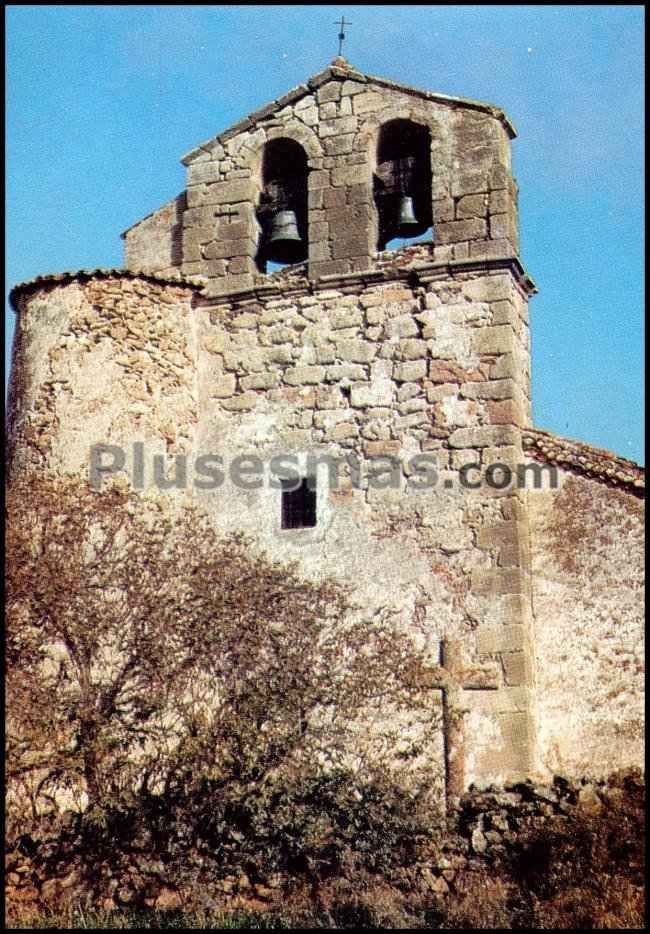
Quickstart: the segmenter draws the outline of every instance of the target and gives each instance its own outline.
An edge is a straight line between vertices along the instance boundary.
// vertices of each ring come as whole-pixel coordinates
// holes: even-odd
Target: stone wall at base
[[[450,905],[475,881],[480,883],[488,872],[491,879],[508,878],[504,868],[520,864],[521,872],[544,867],[521,864],[522,853],[536,840],[541,841],[547,856],[567,857],[565,837],[591,830],[599,818],[610,832],[623,817],[627,818],[618,846],[619,860],[641,889],[643,866],[621,848],[641,850],[645,784],[639,772],[613,775],[606,781],[586,777],[572,782],[559,776],[547,784],[521,783],[469,791],[461,800],[446,829],[433,827],[433,845],[423,847],[414,859],[392,867],[378,878],[384,890],[390,885],[395,892],[420,894],[429,908]],[[242,911],[270,911],[285,908],[298,880],[274,871],[252,873],[227,871],[211,855],[183,845],[186,869],[195,872],[201,883],[188,889],[176,883],[168,867],[151,850],[151,843],[146,834],[138,835],[97,867],[88,867],[80,832],[81,816],[67,811],[60,827],[54,822],[49,832],[26,834],[20,841],[9,840],[6,860],[7,904],[12,917],[24,917],[48,910],[64,910],[67,905],[90,898],[96,910],[123,910],[130,908]],[[351,874],[352,894],[359,896],[358,878]],[[540,882],[555,883],[548,869]],[[628,839],[630,831],[638,828],[637,842]],[[85,871],[95,868],[95,878],[84,879]],[[608,865],[608,871],[621,872],[621,866]],[[345,882],[346,868],[341,868],[341,879]],[[474,901],[481,896],[474,890]]]

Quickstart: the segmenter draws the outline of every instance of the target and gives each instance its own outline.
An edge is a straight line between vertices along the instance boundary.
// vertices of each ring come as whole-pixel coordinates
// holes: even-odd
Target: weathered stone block
[[[225,220],[221,220],[217,227],[217,238],[226,241],[235,241],[248,238],[249,232],[249,225],[244,221],[236,221],[232,222]]]
[[[478,171],[461,171],[452,179],[451,192],[452,197],[460,197],[464,195],[488,192],[489,190],[488,176],[486,172]]]
[[[402,448],[402,443],[397,440],[380,440],[376,441],[367,441],[364,445],[364,454],[369,457],[392,456],[398,456]]]
[[[488,416],[491,424],[498,425],[502,425],[506,424],[524,426],[527,420],[526,414],[522,405],[513,399],[508,399],[501,401],[489,401],[487,406]]]
[[[471,572],[471,589],[473,593],[484,595],[516,594],[525,593],[527,589],[524,577],[519,569],[478,569]]]
[[[369,378],[367,372],[362,365],[355,364],[340,364],[326,367],[326,377],[327,381],[332,382],[356,380],[361,380]]]
[[[419,334],[419,330],[417,322],[412,315],[402,315],[388,320],[385,325],[385,333],[387,338],[408,338],[415,337]],[[386,314],[385,308],[368,309],[368,321],[377,319],[383,321]]]
[[[427,357],[428,353],[428,346],[426,340],[416,339],[405,339],[398,342],[398,355],[404,360],[418,360]]]
[[[501,325],[476,329],[471,336],[471,342],[472,348],[476,353],[483,354],[504,354],[513,352],[516,345],[516,340],[512,328],[507,325]]]
[[[500,258],[513,256],[516,252],[516,246],[510,239],[481,239],[470,242],[470,258]]]
[[[327,102],[319,106],[319,119],[322,121],[336,117],[338,110],[336,102]]]
[[[219,162],[213,161],[207,161],[200,163],[194,163],[188,167],[187,182],[188,186],[193,186],[205,183],[212,183],[219,180],[219,172],[220,166]]]
[[[512,352],[501,355],[491,366],[489,373],[490,379],[497,379],[512,378],[518,376],[521,371],[518,365],[516,355]]]
[[[333,312],[330,318],[330,326],[334,331],[342,328],[357,327],[362,325],[363,321],[363,314],[359,309],[353,308],[349,308]]]
[[[339,155],[351,153],[354,139],[354,134],[350,133],[328,138],[323,141],[324,150],[327,155]]]
[[[428,376],[431,381],[438,384],[447,384],[454,383],[459,384],[467,380],[468,376],[467,370],[451,362],[434,360],[430,362],[429,367]]]
[[[352,133],[356,130],[357,124],[356,117],[349,115],[329,120],[321,121],[318,126],[318,134],[323,139],[333,136],[337,136],[343,134]]]
[[[426,377],[427,371],[427,363],[423,360],[417,360],[396,364],[394,370],[394,378],[399,382],[411,382]]]
[[[508,213],[511,208],[513,203],[512,198],[508,190],[504,188],[492,190],[489,195],[489,209],[491,214],[497,214]]]
[[[308,174],[308,189],[310,192],[318,189],[329,188],[330,186],[330,172],[325,170],[318,171],[313,171]]]
[[[362,340],[343,340],[337,342],[337,354],[342,361],[352,363],[368,363],[375,358],[377,351],[377,347],[370,342]]]
[[[351,405],[354,407],[365,407],[391,405],[393,394],[393,384],[391,380],[385,379],[377,379],[359,386],[352,386],[351,393]]]
[[[507,213],[493,214],[490,217],[490,235],[492,239],[509,239],[514,242],[516,238],[516,231],[513,218]]]
[[[255,194],[254,185],[251,179],[235,179],[230,181],[218,182],[206,186],[205,193],[203,199],[203,204],[219,204],[243,202],[251,201]]]
[[[531,683],[531,666],[524,651],[516,652],[504,652],[501,657],[504,673],[504,677],[506,685],[513,686],[526,685]]]
[[[327,261],[318,261],[310,262],[309,269],[310,273],[310,277],[316,280],[322,276],[345,274],[350,271],[350,263],[348,259],[334,259]]]
[[[203,254],[204,258],[210,260],[227,258],[235,256],[246,256],[251,257],[255,255],[256,249],[254,242],[249,239],[241,239],[239,240],[228,240],[214,241],[203,247]]]
[[[324,380],[326,371],[324,367],[320,366],[297,366],[286,371],[284,376],[285,382],[290,385],[319,384]]]
[[[473,428],[458,428],[449,436],[449,443],[452,448],[481,448],[502,445],[515,445],[518,439],[518,431],[510,426],[484,426]]]
[[[328,188],[323,190],[323,207],[327,209],[330,208],[343,207],[346,203],[346,191],[342,188]],[[327,218],[333,218],[330,213]]]
[[[460,388],[460,395],[465,398],[498,400],[511,399],[516,395],[517,388],[514,380],[510,379],[475,382],[467,382],[462,384]]]
[[[245,411],[254,408],[258,400],[257,394],[252,391],[248,391],[224,400],[221,404],[223,408],[229,411]]]
[[[264,352],[265,360],[269,363],[285,364],[291,362],[293,358],[293,353],[291,345],[285,344],[270,348]]]
[[[433,200],[432,205],[434,226],[437,228],[437,224],[441,222],[453,221],[455,218],[455,203],[452,197],[438,198]]]
[[[210,260],[202,263],[200,268],[202,273],[210,277],[221,277],[225,276],[227,267],[225,260]]]
[[[341,82],[335,81],[331,81],[318,89],[316,97],[320,104],[331,101],[338,101],[341,96]]]
[[[341,92],[342,96],[351,96],[360,94],[366,90],[366,83],[364,78],[362,83],[360,80],[351,79],[343,81]]]
[[[315,126],[318,122],[319,117],[318,112],[318,108],[313,105],[306,108],[300,112],[299,117],[306,125],[311,127]]]
[[[327,410],[317,411],[314,415],[313,422],[315,427],[328,430],[341,423],[349,421],[349,412],[343,407]]]
[[[394,428],[396,432],[406,431],[412,428],[419,426],[427,425],[429,421],[429,417],[428,413],[424,411],[421,411],[398,417],[394,421]]]
[[[467,195],[460,198],[457,203],[456,208],[456,218],[461,219],[476,217],[481,218],[486,217],[488,212],[488,194],[479,194],[477,195]]]
[[[332,428],[326,431],[326,439],[334,442],[339,442],[351,439],[357,438],[359,433],[357,425],[353,422],[343,422],[336,425]]]
[[[279,374],[276,370],[275,372],[258,373],[240,378],[240,384],[243,390],[256,389],[270,389],[276,387],[279,382]]]
[[[332,255],[335,260],[350,257],[365,256],[369,251],[367,238],[364,236],[357,236],[347,236],[342,239],[337,239],[332,242]]]
[[[234,256],[228,263],[228,275],[238,275],[252,270],[253,266],[250,257],[246,256]]]
[[[361,93],[356,95],[353,102],[353,109],[356,114],[363,114],[380,109],[384,104],[383,95],[373,90],[366,90]]]
[[[348,186],[347,191],[349,203],[354,206],[361,204],[369,205],[371,201],[371,192],[369,184],[364,183],[354,184],[355,185]]]
[[[228,398],[234,394],[236,385],[236,377],[231,374],[227,374],[216,381],[210,388],[210,395],[215,398]]]
[[[361,178],[363,177],[357,165],[345,165],[332,169],[331,174],[331,179],[332,185],[336,187],[359,184]]]
[[[468,219],[440,223],[436,225],[436,233],[438,241],[443,244],[483,238],[487,237],[487,225],[485,220],[477,218],[472,218]]]

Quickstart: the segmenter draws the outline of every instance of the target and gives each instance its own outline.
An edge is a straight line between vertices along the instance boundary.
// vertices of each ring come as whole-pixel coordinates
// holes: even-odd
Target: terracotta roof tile
[[[523,447],[534,459],[559,466],[566,470],[599,480],[613,486],[625,488],[638,495],[643,495],[645,488],[645,469],[635,462],[617,455],[605,449],[597,448],[584,442],[563,438],[545,430],[534,428],[525,428],[522,434]]]

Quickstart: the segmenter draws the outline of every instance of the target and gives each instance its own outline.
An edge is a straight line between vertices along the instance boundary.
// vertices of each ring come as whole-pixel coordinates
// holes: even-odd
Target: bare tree
[[[241,537],[220,538],[202,513],[168,499],[136,495],[118,487],[96,494],[78,479],[41,477],[14,483],[7,499],[7,775],[9,791],[23,788],[36,812],[65,790],[93,808],[120,807],[142,792],[159,793],[205,780],[241,797],[268,781],[345,767],[367,777],[416,762],[421,780],[431,781],[431,764],[421,746],[437,727],[436,706],[413,690],[407,674],[422,662],[409,639],[385,621],[364,620],[343,587],[332,582],[314,583],[302,579],[295,568],[276,564]]]

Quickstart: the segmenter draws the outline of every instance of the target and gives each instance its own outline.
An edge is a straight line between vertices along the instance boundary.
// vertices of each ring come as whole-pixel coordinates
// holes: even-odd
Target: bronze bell
[[[400,199],[398,207],[396,222],[396,236],[407,237],[413,237],[427,229],[416,218],[412,197],[403,195]]]
[[[272,218],[265,253],[268,260],[280,263],[294,263],[305,259],[305,247],[299,233],[295,211],[283,209],[274,214]]]

